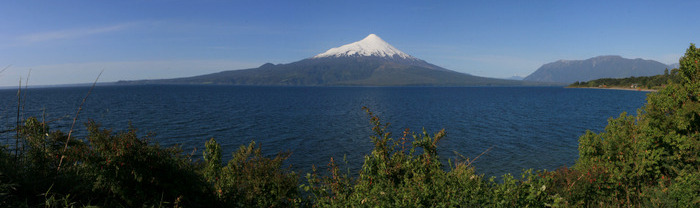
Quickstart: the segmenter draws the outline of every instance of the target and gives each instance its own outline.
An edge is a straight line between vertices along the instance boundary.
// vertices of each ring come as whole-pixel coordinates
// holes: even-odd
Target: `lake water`
[[[553,170],[558,167],[572,165],[578,157],[577,138],[588,129],[598,132],[603,130],[608,118],[617,116],[624,111],[634,114],[645,102],[646,92],[590,89],[570,89],[555,87],[252,87],[227,86],[101,86],[95,88],[83,107],[76,135],[85,135],[84,122],[88,119],[96,120],[104,127],[120,130],[126,129],[130,123],[144,134],[153,133],[152,139],[164,146],[179,144],[189,153],[196,149],[196,156],[200,159],[205,140],[214,137],[222,146],[225,158],[231,158],[231,152],[253,140],[262,145],[264,153],[272,155],[280,151],[291,151],[292,155],[287,162],[300,172],[308,172],[313,164],[324,168],[330,157],[341,158],[346,154],[351,170],[359,170],[365,154],[371,152],[372,145],[369,138],[372,132],[369,118],[361,108],[366,105],[385,122],[390,122],[395,137],[399,137],[405,127],[420,133],[422,127],[431,134],[445,128],[447,136],[439,145],[439,154],[444,159],[456,157],[454,152],[473,158],[490,147],[494,148],[474,163],[478,172],[488,175],[519,174],[525,168]],[[85,87],[55,88],[29,89],[23,92],[26,100],[20,117],[34,116],[52,121],[51,127],[67,132],[77,109],[89,88]],[[17,105],[17,90],[0,90],[0,119],[3,130],[11,128],[16,123]],[[13,133],[4,133],[0,139],[8,141],[14,137]]]

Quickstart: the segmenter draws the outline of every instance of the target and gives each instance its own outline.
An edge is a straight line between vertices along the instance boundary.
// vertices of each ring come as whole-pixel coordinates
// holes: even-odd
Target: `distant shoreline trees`
[[[577,81],[567,86],[573,88],[592,87],[596,87],[607,88],[611,87],[624,88],[639,89],[658,90],[671,83],[679,83],[681,78],[679,74],[679,69],[676,68],[671,70],[667,69],[664,70],[664,74],[660,75],[640,77],[616,78],[604,78],[587,81]]]

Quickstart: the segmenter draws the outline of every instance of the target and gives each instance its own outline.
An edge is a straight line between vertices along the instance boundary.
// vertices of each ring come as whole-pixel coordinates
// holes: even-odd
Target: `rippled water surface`
[[[448,137],[440,143],[440,154],[443,159],[455,158],[455,152],[473,158],[490,147],[494,148],[474,163],[478,171],[490,175],[499,175],[510,172],[517,175],[523,168],[546,169],[572,165],[577,157],[577,138],[587,130],[602,131],[609,117],[617,117],[623,110],[634,114],[645,102],[645,92],[589,89],[570,89],[555,87],[408,87],[400,88],[378,87],[259,87],[211,86],[103,86],[95,88],[87,100],[79,117],[81,124],[90,119],[96,120],[105,127],[120,130],[127,129],[130,123],[144,134],[153,133],[152,139],[165,146],[179,144],[188,152],[196,150],[196,155],[200,155],[205,141],[213,137],[221,143],[226,157],[239,146],[254,140],[262,146],[264,152],[272,155],[279,151],[292,151],[289,162],[296,171],[308,172],[313,164],[323,168],[331,157],[341,158],[346,154],[351,170],[359,170],[364,156],[371,151],[369,118],[361,108],[366,105],[385,122],[390,122],[395,137],[399,137],[405,127],[418,132],[423,128],[430,133],[445,128]],[[67,131],[78,107],[89,88],[85,87],[30,89],[23,92],[26,102],[21,108],[21,117],[36,116],[52,122],[52,128]],[[0,90],[0,118],[4,129],[11,128],[17,121],[17,90]],[[13,134],[4,133],[0,139],[13,142]],[[78,135],[84,135],[84,125],[79,125]]]

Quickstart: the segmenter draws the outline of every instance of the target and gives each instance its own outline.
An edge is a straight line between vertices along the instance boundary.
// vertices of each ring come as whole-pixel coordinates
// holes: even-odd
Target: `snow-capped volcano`
[[[341,46],[336,48],[332,48],[325,52],[317,55],[312,58],[337,57],[345,57],[368,56],[372,56],[390,58],[417,59],[395,48],[383,40],[378,36],[374,34],[370,34],[365,38],[359,41]]]
[[[160,80],[145,80],[121,83],[160,84],[164,83],[179,84],[211,84],[257,86],[467,86],[522,85],[522,81],[505,80],[480,77],[445,69],[409,55],[395,48],[373,33],[360,41],[334,48],[313,57],[286,64],[272,64],[268,63],[256,68],[223,71],[216,73],[190,77]]]

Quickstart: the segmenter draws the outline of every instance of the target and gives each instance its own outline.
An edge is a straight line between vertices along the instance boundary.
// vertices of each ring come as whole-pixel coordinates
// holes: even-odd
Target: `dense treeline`
[[[644,77],[613,78],[603,78],[589,81],[577,82],[570,84],[569,87],[610,87],[627,88],[644,89],[657,90],[662,88],[666,85],[672,83],[680,83],[681,77],[679,74],[679,69],[674,69],[670,70],[666,69],[663,75],[659,75]]]
[[[59,131],[51,131],[46,123],[33,118],[28,119],[16,129],[20,149],[4,146],[0,152],[0,207],[75,207],[90,206],[115,207],[405,207],[698,207],[700,203],[700,57],[700,51],[692,43],[680,61],[679,80],[648,96],[646,105],[633,117],[625,113],[610,121],[604,132],[598,133],[588,132],[579,138],[579,157],[574,166],[550,171],[524,171],[518,178],[509,174],[496,178],[476,173],[468,157],[442,164],[437,153],[438,142],[445,137],[445,130],[433,134],[404,132],[397,137],[386,131],[388,126],[367,109],[374,132],[370,138],[375,148],[366,156],[360,173],[351,173],[342,167],[342,162],[330,157],[328,164],[302,177],[281,164],[290,154],[281,152],[274,157],[265,157],[253,141],[232,154],[234,158],[223,165],[221,148],[214,138],[208,141],[202,159],[194,159],[176,147],[161,147],[145,138],[138,138],[134,130],[115,132],[103,129],[94,122],[87,123],[88,133],[84,139],[73,138]]]

